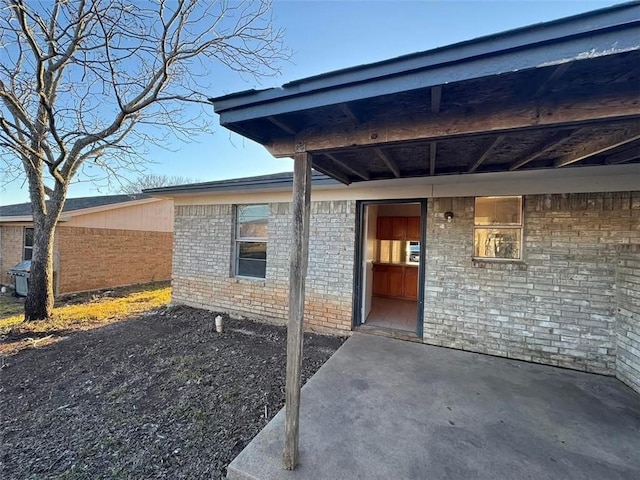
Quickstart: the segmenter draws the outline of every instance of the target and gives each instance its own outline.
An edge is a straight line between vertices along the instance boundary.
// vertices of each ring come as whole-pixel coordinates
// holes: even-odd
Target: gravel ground
[[[99,329],[76,333],[59,342],[0,358],[0,430],[1,434],[0,477],[4,479],[49,478],[72,479],[119,478],[135,479],[168,478],[175,479],[224,478],[227,465],[283,406],[286,332],[283,327],[225,317],[225,333],[216,333],[212,313],[184,307],[161,310]],[[303,381],[308,380],[345,339],[316,335],[305,335]]]

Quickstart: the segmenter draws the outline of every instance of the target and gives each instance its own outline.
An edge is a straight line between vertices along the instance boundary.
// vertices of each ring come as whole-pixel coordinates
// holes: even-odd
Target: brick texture
[[[14,278],[5,273],[23,259],[24,227],[8,226],[0,226],[0,284],[14,286]]]
[[[175,210],[173,292],[173,302],[261,318],[281,323],[286,321],[288,313],[288,288],[290,249],[290,205],[286,203],[272,203],[269,207],[266,279],[248,279],[233,277],[234,209],[232,205],[211,205],[177,206]],[[349,201],[312,202],[311,213],[309,263],[306,287],[305,322],[308,329],[320,331],[347,331],[351,329],[355,212],[355,202]]]
[[[171,279],[172,249],[172,234],[167,232],[157,232],[58,226],[56,233],[57,281],[57,294],[69,293],[166,280]]]
[[[616,376],[621,380],[633,388],[636,392],[640,393],[640,245],[624,245],[619,248],[619,253],[616,276],[616,284],[618,303],[616,328],[617,350]]]
[[[433,344],[599,373],[612,374],[616,371],[616,269],[618,265],[618,245],[640,244],[640,192],[547,195],[525,196],[524,203],[523,263],[473,262],[473,198],[429,199],[427,227],[424,342]],[[446,223],[443,213],[449,209],[455,213],[454,222]],[[618,281],[634,282],[622,277]]]

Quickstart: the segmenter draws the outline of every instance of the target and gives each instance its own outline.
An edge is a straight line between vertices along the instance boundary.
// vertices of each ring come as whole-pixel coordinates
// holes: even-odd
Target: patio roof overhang
[[[640,163],[640,3],[634,2],[544,24],[536,25],[370,65],[338,71],[285,84],[282,88],[244,92],[212,99],[222,125],[265,146],[275,157],[293,157],[296,152],[310,153],[314,169],[347,184],[354,182],[381,179],[633,163]]]
[[[630,3],[383,62],[325,74],[284,85],[281,89],[243,92],[211,100],[223,126],[263,144],[275,157],[294,157],[293,192],[291,229],[284,442],[283,462],[286,469],[295,469],[298,459],[303,317],[310,228],[311,167],[346,184],[357,181],[550,168],[573,168],[579,165],[606,165],[640,162],[640,2]],[[418,309],[424,298],[419,294]],[[425,282],[422,269],[419,282]]]

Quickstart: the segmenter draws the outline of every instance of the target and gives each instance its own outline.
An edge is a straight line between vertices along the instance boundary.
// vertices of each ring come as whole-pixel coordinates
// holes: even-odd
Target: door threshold
[[[355,328],[354,330],[361,333],[383,336],[417,343],[422,343],[422,339],[417,334],[413,332],[385,327],[374,326],[372,325],[363,324]]]

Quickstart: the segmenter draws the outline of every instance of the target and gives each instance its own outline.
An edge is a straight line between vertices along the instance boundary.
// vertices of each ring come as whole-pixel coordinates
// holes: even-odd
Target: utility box
[[[14,267],[7,271],[7,274],[14,277],[14,281],[15,291],[16,295],[21,296],[27,296],[29,287],[30,270],[31,264],[31,260],[25,260],[15,265]]]

